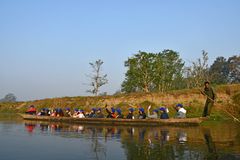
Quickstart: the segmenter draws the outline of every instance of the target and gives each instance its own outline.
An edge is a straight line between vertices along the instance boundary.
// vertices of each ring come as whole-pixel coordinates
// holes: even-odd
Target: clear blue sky
[[[125,73],[124,62],[129,57],[136,53],[140,50],[150,52],[158,52],[164,49],[172,49],[179,52],[183,61],[192,61],[201,56],[201,50],[205,50],[209,53],[210,63],[218,56],[228,57],[240,53],[240,0],[203,0],[199,1],[187,0],[114,0],[28,0],[0,0],[0,55],[1,59],[0,66],[0,98],[9,93],[13,93],[17,96],[19,100],[27,100],[40,99],[48,97],[54,97],[87,95],[86,90],[89,87],[83,84],[89,82],[85,75],[91,71],[88,62],[100,59],[104,60],[103,72],[108,74],[109,84],[101,89],[111,94],[120,88]]]

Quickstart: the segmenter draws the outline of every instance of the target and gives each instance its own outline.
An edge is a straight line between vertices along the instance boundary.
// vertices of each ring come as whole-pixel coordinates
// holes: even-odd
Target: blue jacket
[[[160,119],[169,119],[168,113],[164,112],[163,112],[160,117]]]

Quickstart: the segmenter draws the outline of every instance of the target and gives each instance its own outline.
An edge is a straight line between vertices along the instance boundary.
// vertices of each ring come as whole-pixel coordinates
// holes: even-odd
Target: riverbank
[[[32,101],[9,103],[0,103],[0,112],[3,113],[9,112],[16,113],[21,113],[25,112],[28,106],[33,105],[38,109],[43,108],[64,108],[68,107],[72,109],[75,108],[80,108],[85,110],[89,110],[93,107],[103,107],[107,105],[119,107],[123,110],[123,114],[127,112],[127,108],[132,107],[142,106],[146,109],[150,104],[154,108],[160,106],[167,106],[170,111],[170,116],[173,116],[174,113],[173,106],[178,103],[182,103],[188,111],[188,117],[197,117],[201,116],[205,100],[205,98],[201,93],[200,95],[199,89],[187,89],[183,90],[172,91],[165,93],[142,93],[122,94],[111,96],[103,96],[93,97],[89,96],[81,97],[72,97],[52,98]],[[229,117],[228,113],[225,111],[232,112],[236,112],[235,110],[239,104],[232,104],[238,102],[240,88],[240,84],[233,84],[231,85],[225,85],[215,86],[214,88],[217,94],[217,100],[213,109],[211,118],[216,119],[223,119]],[[239,113],[233,114],[238,117]]]

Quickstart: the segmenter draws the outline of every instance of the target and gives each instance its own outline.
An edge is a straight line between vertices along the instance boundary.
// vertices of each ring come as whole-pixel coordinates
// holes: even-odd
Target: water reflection
[[[70,125],[58,123],[34,122],[25,121],[25,131],[31,134],[35,133],[39,134],[43,133],[58,136],[63,138],[80,139],[88,139],[91,143],[91,148],[92,152],[95,156],[95,159],[107,159],[107,143],[108,141],[121,143],[121,147],[116,147],[114,152],[117,152],[123,148],[127,159],[135,160],[144,159],[210,159],[208,160],[216,159],[238,159],[240,151],[240,144],[235,142],[240,139],[235,136],[231,133],[239,134],[236,130],[228,133],[218,133],[219,128],[215,129],[210,127],[191,127],[187,128],[169,127],[130,127],[102,126],[80,125]],[[229,144],[233,148],[228,148]],[[121,157],[120,159],[125,159],[125,157]]]

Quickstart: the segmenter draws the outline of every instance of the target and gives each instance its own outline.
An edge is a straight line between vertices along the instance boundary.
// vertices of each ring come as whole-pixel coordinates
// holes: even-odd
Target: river
[[[230,123],[214,123],[197,127],[173,127],[169,126],[155,127],[129,127],[82,125],[43,122],[29,121],[25,121],[13,114],[0,114],[0,140],[1,144],[0,155],[0,160],[45,160],[49,159],[54,160],[85,160],[89,159],[110,160],[143,160],[148,159],[171,160],[176,159],[183,160],[190,159],[188,160],[214,159],[231,160],[240,159],[240,129],[238,124]]]

